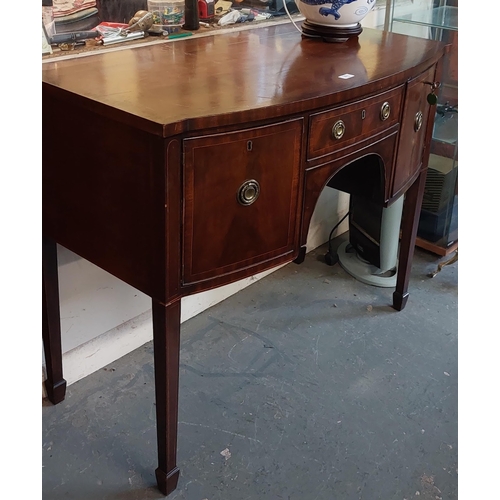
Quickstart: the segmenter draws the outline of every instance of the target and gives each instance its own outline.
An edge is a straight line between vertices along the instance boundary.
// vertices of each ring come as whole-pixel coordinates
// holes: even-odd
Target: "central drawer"
[[[184,285],[195,283],[242,270],[293,253],[297,236],[298,204],[300,173],[300,157],[303,123],[301,119],[232,132],[185,139],[183,143],[184,157],[183,184],[184,188],[183,254],[183,271],[182,280]]]
[[[370,136],[388,129],[399,121],[404,85],[395,89],[355,103],[324,111],[311,115],[307,151],[307,158],[312,160],[338,151]]]

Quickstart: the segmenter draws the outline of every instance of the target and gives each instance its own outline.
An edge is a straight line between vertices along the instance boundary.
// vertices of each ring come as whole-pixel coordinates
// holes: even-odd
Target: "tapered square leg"
[[[409,189],[406,194],[401,229],[401,238],[399,252],[397,280],[395,292],[393,294],[393,307],[399,311],[403,310],[406,305],[409,295],[408,288],[415,245],[418,226],[427,171],[424,170]]]
[[[60,312],[58,282],[57,247],[55,242],[49,239],[43,239],[42,247],[43,285],[42,330],[47,378],[45,384],[48,398],[54,405],[65,399],[66,386],[66,382],[63,377],[62,360],[62,351],[60,321]]]
[[[168,305],[164,305],[154,300],[152,305],[153,319],[153,330],[155,385],[158,451],[158,467],[155,471],[158,487],[163,494],[167,495],[176,489],[179,475],[179,470],[176,463],[177,447],[178,403],[179,375],[180,333],[180,299]]]
[[[178,480],[180,472],[177,466],[167,474],[159,468],[155,469],[155,473],[157,484],[159,489],[164,495],[168,495],[174,491],[177,487]]]

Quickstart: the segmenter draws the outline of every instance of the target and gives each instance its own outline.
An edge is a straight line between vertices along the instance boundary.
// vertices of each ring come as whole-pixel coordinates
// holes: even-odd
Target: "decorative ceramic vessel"
[[[345,29],[355,28],[366,15],[371,11],[375,4],[375,0],[295,0],[297,6],[302,15],[311,23],[317,25]]]

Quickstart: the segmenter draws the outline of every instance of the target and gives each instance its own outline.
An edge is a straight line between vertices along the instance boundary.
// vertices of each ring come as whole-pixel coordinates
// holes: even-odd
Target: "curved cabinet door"
[[[183,284],[187,285],[226,275],[231,282],[231,274],[246,268],[253,274],[256,266],[265,262],[275,262],[277,258],[292,255],[297,246],[297,222],[300,218],[298,203],[299,194],[301,142],[304,121],[300,119],[233,132],[184,139],[184,167],[183,176],[184,204],[183,239]]]
[[[426,136],[429,114],[430,112],[434,113],[434,108],[427,101],[427,96],[431,91],[431,87],[428,82],[434,82],[435,70],[434,66],[428,70],[417,78],[408,83],[404,106],[397,161],[398,167],[394,172],[393,187],[392,191],[393,195],[398,195],[401,190],[413,179],[421,167],[423,155],[423,150]]]

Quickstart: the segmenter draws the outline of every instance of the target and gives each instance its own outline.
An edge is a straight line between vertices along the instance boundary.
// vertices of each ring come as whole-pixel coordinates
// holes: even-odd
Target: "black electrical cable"
[[[349,212],[347,212],[343,217],[332,229],[329,235],[328,242],[328,251],[325,257],[326,257],[326,261],[328,265],[333,265],[336,261],[333,260],[331,244],[332,238],[332,236],[335,230],[336,230],[349,214]]]

